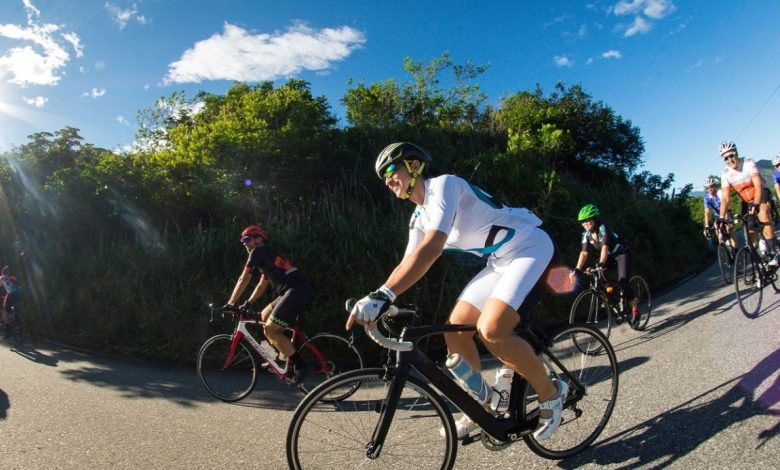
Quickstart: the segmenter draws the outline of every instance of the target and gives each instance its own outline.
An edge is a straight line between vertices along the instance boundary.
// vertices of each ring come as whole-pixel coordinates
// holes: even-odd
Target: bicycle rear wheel
[[[737,252],[734,265],[734,285],[739,306],[743,314],[749,318],[756,318],[760,310],[763,294],[763,287],[759,269],[760,269],[756,254],[750,246],[744,246]]]
[[[598,331],[586,325],[565,326],[554,335],[549,351],[568,371],[568,375],[546,355],[541,356],[550,376],[567,382],[569,386],[569,393],[564,405],[561,424],[557,431],[547,440],[537,441],[532,434],[524,436],[524,440],[531,450],[540,456],[551,459],[562,459],[582,451],[596,439],[607,425],[615,405],[618,389],[618,364],[613,348],[605,336]],[[532,387],[526,382],[521,414],[528,421],[538,419],[538,397]],[[579,389],[574,378],[584,387]]]
[[[228,363],[226,363],[234,336],[227,334],[221,334],[208,339],[200,349],[197,359],[197,373],[203,385],[210,394],[223,401],[230,402],[241,400],[250,394],[255,387],[257,380],[257,364],[254,356],[244,342],[240,341],[237,345],[233,359]]]
[[[310,369],[298,385],[305,394],[327,379],[343,372],[363,368],[363,360],[359,350],[345,338],[331,333],[322,333],[314,336],[299,347],[297,351],[307,363]],[[352,394],[359,385],[356,381],[354,390],[342,389],[337,395],[321,397],[326,401],[337,401],[345,398]]]
[[[652,301],[650,291],[647,282],[640,276],[638,275],[633,277],[628,281],[636,297],[637,305],[639,312],[639,319],[636,325],[632,324],[632,328],[640,331],[645,329],[649,321],[652,309]]]
[[[718,260],[721,276],[725,283],[728,285],[732,284],[734,271],[733,264],[733,253],[729,253],[733,249],[724,243],[720,243],[718,246]]]
[[[609,337],[611,330],[611,316],[610,312],[609,301],[605,295],[599,291],[593,289],[589,289],[581,293],[575,298],[570,311],[570,324],[586,324],[601,332],[604,336]]]
[[[367,455],[376,427],[387,411],[387,398],[392,379],[385,379],[385,370],[381,368],[367,368],[344,373],[330,379],[313,390],[299,404],[289,425],[286,441],[286,452],[289,468],[297,470],[371,468],[414,469],[451,469],[455,461],[457,449],[455,424],[446,404],[432,388],[417,377],[408,376],[400,394],[400,399],[392,414],[392,421],[379,457],[371,459]],[[339,402],[325,403],[322,398],[342,394],[342,390],[354,390],[354,394]]]

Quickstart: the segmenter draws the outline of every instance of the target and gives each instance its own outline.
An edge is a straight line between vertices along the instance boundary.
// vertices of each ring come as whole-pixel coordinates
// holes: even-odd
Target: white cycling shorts
[[[554,251],[554,246],[549,236],[541,229],[535,228],[522,243],[523,246],[509,254],[497,259],[490,257],[487,266],[472,279],[463,290],[458,299],[465,301],[482,311],[487,299],[493,298],[503,301],[517,310],[523,302],[547,268],[552,258]]]

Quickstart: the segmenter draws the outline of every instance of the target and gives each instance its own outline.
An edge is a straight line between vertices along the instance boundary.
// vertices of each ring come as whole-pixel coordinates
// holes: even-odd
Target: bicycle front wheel
[[[718,243],[718,260],[721,277],[728,286],[733,282],[733,253],[729,252],[733,249],[724,243]]]
[[[392,379],[387,379],[384,368],[369,368],[348,372],[329,379],[307,395],[297,407],[288,429],[286,441],[286,452],[289,468],[297,470],[325,469],[382,468],[405,469],[451,469],[455,461],[457,449],[455,423],[445,403],[423,380],[409,375],[401,391],[400,398],[394,410],[388,410],[387,399]],[[371,459],[368,455],[375,430],[388,412],[392,420],[379,455]],[[321,398],[342,394],[344,390],[354,390],[354,394],[341,401],[326,403]]]
[[[547,440],[537,441],[532,434],[524,436],[524,440],[531,450],[540,456],[551,459],[562,459],[582,451],[596,439],[607,425],[615,405],[618,391],[618,364],[613,348],[605,336],[598,331],[586,325],[573,325],[561,328],[553,337],[549,352],[563,367],[565,371],[546,354],[541,356],[550,376],[567,382],[569,386],[569,393],[564,404],[561,424],[557,431]],[[538,397],[532,387],[526,382],[524,395],[522,414],[528,421],[538,419]]]
[[[644,330],[648,324],[652,309],[652,301],[650,291],[647,282],[639,275],[633,277],[628,281],[636,297],[637,305],[639,312],[639,319],[637,324],[631,326],[636,330]]]
[[[756,318],[759,313],[762,301],[763,293],[763,287],[756,254],[749,246],[743,246],[736,254],[734,266],[734,285],[739,306],[743,314],[749,318]]]
[[[230,334],[221,334],[208,339],[200,349],[197,359],[197,373],[203,385],[210,394],[223,401],[230,402],[241,400],[247,396],[254,390],[257,380],[257,363],[254,356],[242,340],[237,344],[233,358],[228,363],[228,358],[233,338]]]
[[[604,336],[609,337],[611,330],[611,319],[609,301],[605,295],[599,291],[593,289],[589,289],[579,294],[574,301],[570,313],[570,324],[586,324],[601,332]]]
[[[358,349],[344,337],[328,333],[322,333],[314,336],[298,348],[298,352],[307,363],[310,369],[298,385],[305,394],[327,379],[343,372],[363,368],[363,359]],[[326,401],[339,401],[354,393],[354,389],[342,389],[339,394],[331,396],[323,396],[322,399]],[[359,382],[355,382],[355,387],[359,387]]]

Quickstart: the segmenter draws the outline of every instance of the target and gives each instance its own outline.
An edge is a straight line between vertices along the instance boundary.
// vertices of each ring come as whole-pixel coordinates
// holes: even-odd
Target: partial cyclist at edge
[[[304,307],[313,297],[314,291],[310,283],[297,267],[288,259],[268,244],[269,236],[265,229],[256,225],[250,225],[242,231],[240,241],[245,247],[248,253],[248,259],[228,301],[224,308],[228,310],[234,309],[255,273],[260,275],[259,281],[248,298],[239,308],[250,310],[270,286],[276,296],[261,312],[261,318],[264,323],[264,334],[269,343],[291,361],[294,367],[287,370],[291,384],[298,384],[308,370],[308,364],[295,350],[290,339],[284,333],[286,328],[295,324]]]
[[[774,225],[771,221],[769,202],[771,194],[758,170],[754,161],[747,157],[740,158],[735,143],[728,140],[722,142],[719,147],[720,154],[726,164],[722,174],[721,183],[722,188],[720,214],[721,218],[725,218],[730,199],[730,189],[734,189],[742,200],[741,213],[749,218],[748,229],[752,236],[762,226],[760,233],[766,243],[768,264],[772,269],[776,269],[780,263],[780,255],[774,234]]]
[[[10,267],[5,265],[0,273],[0,283],[5,291],[6,293],[3,299],[2,308],[2,320],[4,327],[4,338],[10,338],[11,332],[9,314],[10,309],[18,303],[20,290],[21,290],[17,278],[11,274]]]
[[[780,203],[780,155],[774,157],[772,162],[774,167],[773,178],[773,184],[775,192],[777,195],[777,203]]]
[[[568,392],[568,385],[556,379],[550,380],[544,367],[530,345],[513,330],[536,304],[544,291],[544,275],[554,255],[554,246],[549,236],[540,228],[541,220],[526,208],[510,208],[498,203],[486,192],[455,175],[427,176],[432,157],[425,149],[413,143],[399,142],[389,145],[381,151],[375,163],[376,174],[397,198],[410,201],[416,205],[409,226],[409,237],[404,256],[381,287],[358,301],[353,308],[347,322],[348,329],[354,321],[363,324],[374,321],[394,300],[421,279],[444,251],[463,251],[487,258],[487,265],[465,286],[448,318],[451,324],[474,325],[480,338],[488,350],[503,363],[527,379],[538,393],[541,412],[540,425],[533,435],[540,440],[549,438],[560,425],[563,402]],[[444,335],[450,355],[458,353],[480,380],[481,362],[473,332],[458,332]],[[478,426],[465,413],[456,423],[458,439],[465,437]]]
[[[705,237],[709,238],[713,232],[717,223],[715,219],[720,219],[720,212],[721,200],[720,195],[722,191],[718,189],[716,180],[712,178],[706,178],[703,184],[705,190],[705,194],[703,198],[704,214],[704,220],[703,233]],[[733,247],[737,247],[736,237],[732,228],[727,224],[724,229],[731,241]],[[732,218],[731,208],[726,207],[727,221]],[[718,244],[724,242],[720,238],[720,233],[717,233],[715,238]]]
[[[627,306],[631,306],[631,325],[636,326],[640,319],[637,298],[629,283],[632,273],[632,264],[633,258],[627,241],[618,233],[601,220],[600,210],[593,204],[584,205],[577,216],[584,230],[581,236],[581,250],[575,268],[570,274],[571,279],[584,269],[589,273],[590,268],[585,268],[585,264],[588,258],[590,248],[598,253],[598,269],[605,270],[616,267],[619,285],[622,292],[625,304],[621,305],[621,309],[626,312]]]

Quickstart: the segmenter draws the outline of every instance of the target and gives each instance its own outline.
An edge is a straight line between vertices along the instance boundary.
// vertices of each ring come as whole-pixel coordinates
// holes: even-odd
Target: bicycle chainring
[[[494,438],[487,433],[483,431],[481,434],[481,441],[484,447],[489,450],[495,452],[502,451],[513,443],[499,440]]]

